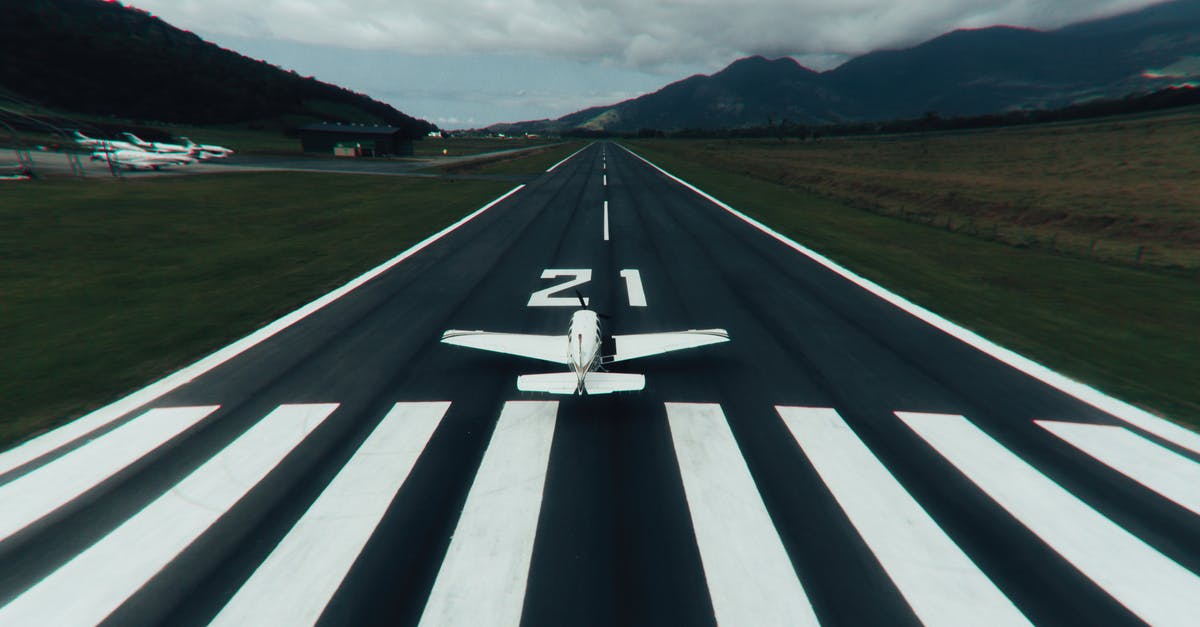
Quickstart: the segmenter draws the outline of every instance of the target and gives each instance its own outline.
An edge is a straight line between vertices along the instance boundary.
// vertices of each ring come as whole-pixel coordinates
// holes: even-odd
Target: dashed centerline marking
[[[1085,576],[1145,622],[1155,625],[1193,625],[1200,614],[1200,578],[1110,520],[1031,466],[960,415],[895,412],[901,420],[985,493]]]
[[[684,486],[686,498],[717,623],[721,625],[818,625],[816,617],[719,405],[707,404],[667,403],[666,407],[672,440]]]
[[[609,220],[609,202],[606,200],[603,205],[603,241],[610,241]]]
[[[308,625],[315,624],[379,523],[449,407],[449,402],[396,404],[298,522],[213,621],[212,625]]]
[[[487,450],[468,494],[464,508],[420,621],[423,626],[457,625],[518,625],[520,621],[558,408],[558,402],[509,401],[505,404]]]
[[[1005,625],[1029,625],[1027,619],[950,538],[892,475],[833,409],[777,406],[777,411],[801,448],[852,524],[923,624],[953,627],[970,624]]]

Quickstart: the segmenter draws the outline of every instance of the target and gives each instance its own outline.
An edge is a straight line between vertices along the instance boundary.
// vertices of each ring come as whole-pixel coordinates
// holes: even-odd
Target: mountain
[[[284,119],[294,123],[317,119],[341,122],[382,123],[406,128],[412,137],[424,136],[433,126],[361,94],[295,74],[211,44],[193,34],[174,27],[144,11],[101,0],[0,0],[0,90],[47,106],[78,113],[167,122],[199,124],[234,123]]]
[[[977,115],[1017,109],[1055,108],[1093,99],[1115,97],[1156,90],[1200,75],[1200,0],[1176,0],[1131,13],[1047,31],[1002,26],[980,29],[954,31],[908,49],[879,51],[858,57],[829,72],[815,73],[789,58],[770,60],[760,57],[742,58],[716,74],[692,76],[653,93],[613,105],[590,108],[558,119],[503,125],[503,130],[539,132],[579,129],[628,133],[648,128],[665,130],[735,128],[787,122],[808,125],[921,117],[931,111],[943,117]]]

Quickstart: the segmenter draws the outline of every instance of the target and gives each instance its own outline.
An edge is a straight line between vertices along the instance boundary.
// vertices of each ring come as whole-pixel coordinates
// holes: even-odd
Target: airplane
[[[189,148],[179,144],[175,144],[155,142],[148,142],[129,132],[125,132],[120,134],[135,146],[144,150],[157,153],[190,153]]]
[[[147,169],[159,170],[163,167],[178,165],[188,165],[196,162],[195,158],[189,155],[180,153],[158,153],[150,152],[139,149],[103,150],[94,151],[91,157],[91,161],[102,160],[107,161],[130,170]]]
[[[582,296],[577,292],[581,308],[573,313],[567,335],[542,335],[449,329],[444,332],[441,341],[448,344],[542,360],[569,366],[569,372],[522,375],[517,378],[517,386],[520,391],[570,395],[591,395],[643,390],[645,383],[645,375],[602,371],[604,365],[681,350],[726,342],[730,339],[727,331],[719,328],[629,335],[614,335],[615,354],[603,356],[601,350],[600,314],[588,309]]]
[[[189,152],[193,156],[201,160],[205,160],[213,158],[226,158],[234,153],[233,150],[221,146],[215,145],[196,144],[187,137],[180,137],[184,142],[184,146]]]
[[[131,143],[114,140],[97,139],[88,137],[77,130],[73,132],[73,139],[79,146],[104,152],[119,150],[142,150],[139,147]]]

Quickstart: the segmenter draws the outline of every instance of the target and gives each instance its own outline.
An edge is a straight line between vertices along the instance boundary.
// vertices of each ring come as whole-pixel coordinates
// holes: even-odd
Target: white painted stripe
[[[814,613],[720,407],[712,404],[667,403],[666,407],[672,439],[682,478],[688,505],[717,623],[724,626],[818,625]]]
[[[1200,578],[1108,519],[1025,462],[960,415],[950,415],[895,412],[904,422],[984,492],[1084,575],[1141,619],[1153,625],[1193,625],[1200,614]]]
[[[1092,457],[1155,492],[1196,514],[1200,514],[1200,464],[1122,427],[1051,421],[1034,421],[1039,425]]]
[[[603,186],[607,186],[607,176],[605,173],[603,176]]]
[[[314,625],[374,531],[409,474],[450,405],[447,401],[424,403],[397,403],[298,522],[213,621],[212,625]]]
[[[547,169],[545,172],[547,173],[552,172],[560,166],[568,161],[572,158],[577,155],[584,150],[590,147],[594,142],[586,145]]]
[[[604,200],[603,211],[603,241],[610,241],[609,218],[609,202]]]
[[[818,253],[796,242],[681,179],[673,175],[626,147],[622,146],[628,152],[672,180],[692,191],[760,231],[907,313],[1025,374],[1133,425],[1189,450],[1200,453],[1200,434],[1152,414],[1052,370],[1030,359],[997,344],[856,274]]]
[[[620,276],[625,279],[629,303],[630,307],[647,307],[647,302],[645,293],[639,270],[635,269],[624,269],[620,271]]]
[[[955,627],[972,624],[1001,625],[1029,625],[1020,612],[920,506],[833,409],[777,406],[777,410],[794,437],[861,537],[924,625]]]
[[[34,471],[0,487],[0,542],[113,476],[215,411],[219,406],[152,409],[140,418],[129,422]]]
[[[420,621],[422,626],[461,625],[519,625],[553,437],[558,402],[506,402],[467,499],[464,508]]]
[[[162,496],[0,610],[0,625],[87,625],[100,623],[183,551],[269,473],[296,446],[337,408],[336,404],[280,406]]]
[[[0,474],[4,474],[110,423],[207,373],[359,288],[521,190],[525,185],[520,185],[438,232],[430,236],[393,258],[318,299],[196,362],[111,404],[0,454]]]

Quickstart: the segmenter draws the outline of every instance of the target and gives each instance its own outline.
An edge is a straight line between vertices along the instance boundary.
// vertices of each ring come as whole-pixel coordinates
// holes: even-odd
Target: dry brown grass
[[[1147,117],[935,135],[914,135],[879,138],[836,138],[811,141],[744,140],[691,142],[690,150],[703,150],[714,165],[765,180],[819,193],[872,211],[937,225],[1016,245],[1043,248],[1116,262],[1195,271],[1200,267],[1200,110],[1193,109]]]

